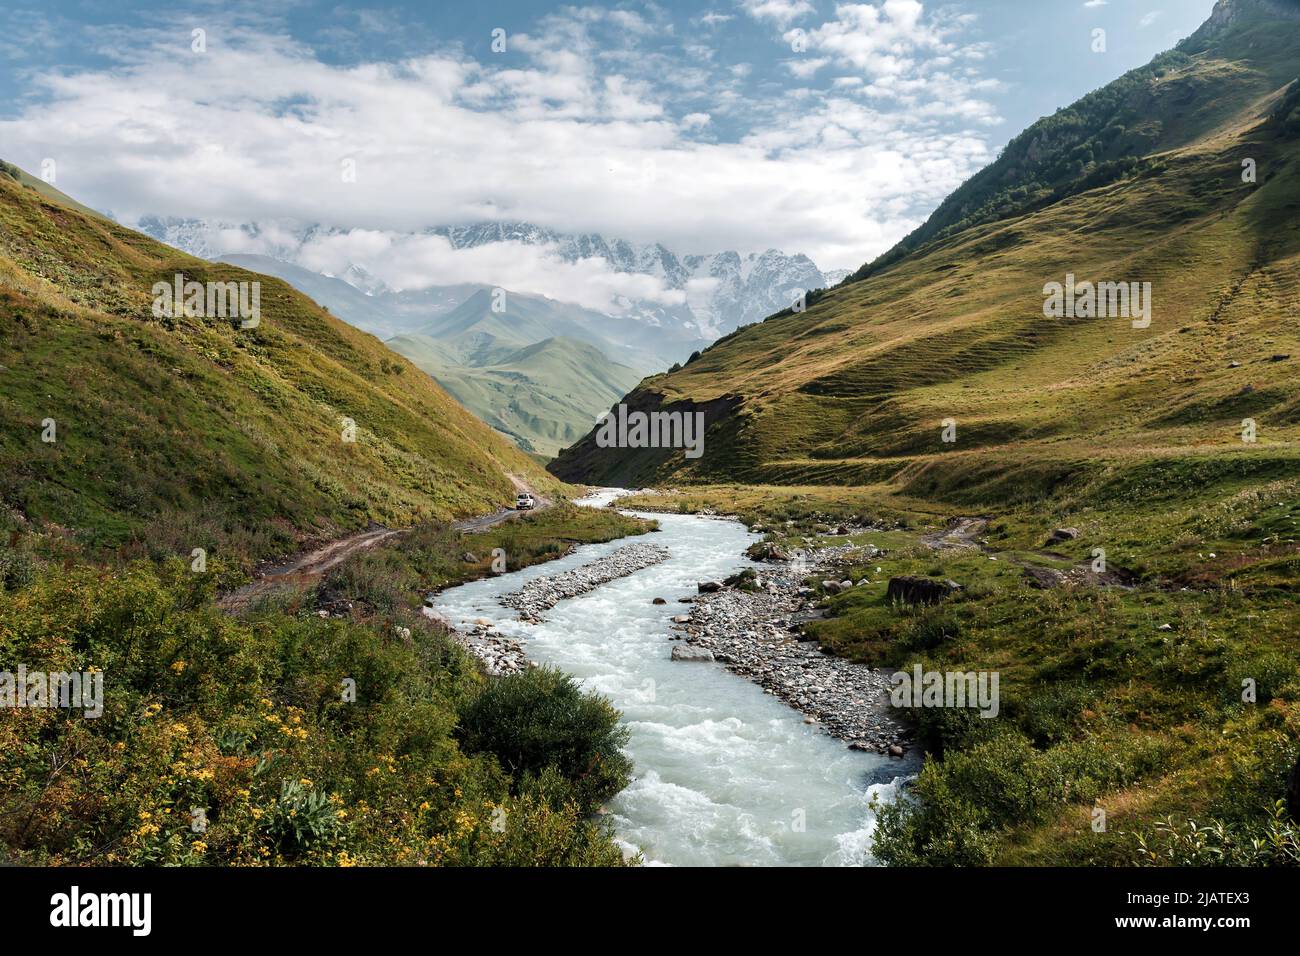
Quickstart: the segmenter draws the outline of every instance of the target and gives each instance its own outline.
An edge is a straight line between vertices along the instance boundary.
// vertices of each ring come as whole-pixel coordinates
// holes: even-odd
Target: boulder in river
[[[714,581],[697,582],[697,587],[698,593],[713,593],[721,590],[723,586],[720,582]]]
[[[756,572],[753,568],[745,568],[739,572],[726,578],[723,583],[725,587],[736,588],[743,590],[752,590],[759,583]]]
[[[747,552],[748,556],[757,561],[779,561],[783,562],[789,560],[789,554],[772,542],[761,542],[752,546]]]
[[[899,576],[890,579],[886,595],[888,602],[899,601],[913,605],[925,605],[939,603],[951,595],[961,590],[961,585],[949,580],[941,581],[928,578],[912,576]]]
[[[652,600],[652,605],[664,605],[667,603],[666,600],[660,597],[657,597]]]
[[[677,644],[672,647],[671,659],[677,661],[714,661],[714,655],[709,649],[687,644]]]

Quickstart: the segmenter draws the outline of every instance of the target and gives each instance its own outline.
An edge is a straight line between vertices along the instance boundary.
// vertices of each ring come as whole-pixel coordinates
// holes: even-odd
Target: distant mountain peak
[[[615,272],[653,276],[669,290],[684,293],[686,302],[670,306],[657,301],[618,298],[613,313],[634,319],[649,327],[688,332],[691,336],[710,340],[789,307],[802,292],[837,284],[845,273],[823,273],[806,254],[789,254],[774,248],[743,254],[730,250],[715,253],[680,255],[661,242],[638,243],[593,232],[568,234],[523,221],[489,221],[470,224],[429,227],[422,234],[443,237],[456,250],[507,242],[550,247],[561,260],[570,263],[593,258],[604,259]],[[304,247],[313,240],[345,232],[336,228],[295,223],[242,223],[146,215],[136,223],[140,231],[190,254],[210,259],[257,249],[260,255],[301,266]],[[334,277],[372,297],[394,292],[362,264],[351,263]]]
[[[1180,48],[1195,47],[1208,41],[1212,41],[1260,17],[1279,17],[1300,20],[1300,0],[1218,0],[1209,17],[1195,33],[1181,44]]]

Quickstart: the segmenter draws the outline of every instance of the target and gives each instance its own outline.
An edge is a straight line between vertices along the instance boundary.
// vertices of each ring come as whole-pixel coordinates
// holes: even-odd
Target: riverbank
[[[821,549],[799,563],[782,562],[761,565],[741,587],[724,587],[692,597],[688,620],[676,622],[689,644],[704,651],[733,672],[749,679],[819,724],[833,736],[856,748],[902,758],[912,747],[908,729],[889,712],[887,693],[892,670],[875,668],[826,653],[815,640],[804,633],[804,624],[821,617],[814,590],[803,585],[805,577],[829,574],[839,583],[846,563],[859,562],[869,556],[864,549],[846,546]]]

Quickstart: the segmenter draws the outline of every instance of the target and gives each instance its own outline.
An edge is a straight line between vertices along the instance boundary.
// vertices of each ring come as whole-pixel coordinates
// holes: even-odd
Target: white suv
[[[516,510],[530,510],[536,508],[536,502],[533,496],[528,493],[521,493],[517,496],[516,505]]]

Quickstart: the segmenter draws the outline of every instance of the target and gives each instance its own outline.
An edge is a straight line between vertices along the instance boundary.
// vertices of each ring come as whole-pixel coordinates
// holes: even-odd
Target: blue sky
[[[889,247],[1024,126],[1167,49],[1207,18],[1214,0],[966,0],[962,2],[778,0],[587,4],[504,1],[375,4],[42,2],[0,1],[0,156],[33,170],[54,158],[61,189],[128,222],[151,213],[239,222],[319,223],[344,233],[320,261],[388,257],[416,274],[430,268],[418,240],[424,226],[487,219],[523,219],[564,231],[591,231],[666,244],[681,253],[776,248],[809,253],[823,268],[853,268]],[[1092,51],[1094,28],[1106,29],[1106,52]],[[504,53],[491,47],[497,29],[504,31]],[[194,29],[204,30],[205,49],[194,50]]]

